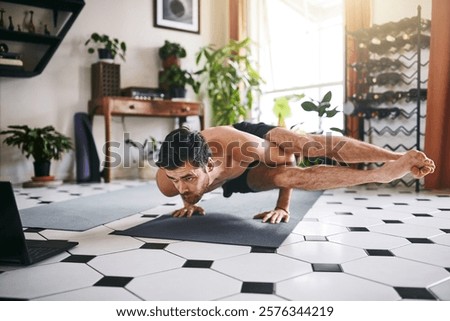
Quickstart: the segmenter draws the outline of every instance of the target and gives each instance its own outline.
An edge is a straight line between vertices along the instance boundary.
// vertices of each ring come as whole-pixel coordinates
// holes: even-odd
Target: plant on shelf
[[[247,38],[242,41],[236,41],[232,40],[222,48],[216,49],[212,46],[208,46],[201,48],[195,60],[198,66],[203,59],[203,67],[196,74],[205,76],[201,82],[206,84],[206,89],[213,111],[213,120],[216,125],[226,125],[238,122],[242,119],[247,117],[252,108],[254,93],[259,90],[259,86],[263,81],[253,64],[251,59],[250,44],[250,39]]]
[[[170,67],[170,66],[174,64],[178,66],[180,66],[180,58],[185,58],[187,54],[185,49],[178,43],[172,42],[165,40],[165,42],[163,46],[159,48],[158,54],[162,61],[163,68],[166,69]]]
[[[173,65],[168,68],[160,72],[159,81],[160,85],[167,93],[169,98],[184,98],[186,93],[186,85],[190,85],[193,89],[195,93],[198,93],[200,85],[200,83],[193,78],[192,74],[176,65]]]
[[[105,34],[101,35],[97,33],[92,33],[89,39],[85,42],[85,46],[92,45],[88,49],[88,53],[93,54],[96,47],[98,52],[100,59],[107,59],[114,60],[117,54],[125,63],[125,57],[127,48],[126,43],[116,38],[112,38]]]
[[[331,103],[330,103],[332,96],[332,92],[328,91],[320,101],[314,101],[316,100],[302,102],[301,106],[305,111],[310,112],[317,112],[319,118],[318,131],[317,133],[321,134],[323,132],[322,125],[322,121],[323,117],[330,118],[334,117],[338,113],[337,106],[331,109]],[[342,129],[334,127],[329,129],[331,130],[342,133]]]
[[[10,146],[17,146],[28,159],[31,155],[34,159],[34,163],[35,177],[42,177],[49,176],[50,168],[50,163],[52,159],[59,160],[63,153],[72,149],[72,144],[70,138],[56,131],[53,126],[48,126],[40,128],[31,128],[26,125],[10,125],[8,130],[1,131],[0,134],[10,135],[4,139],[4,143]]]

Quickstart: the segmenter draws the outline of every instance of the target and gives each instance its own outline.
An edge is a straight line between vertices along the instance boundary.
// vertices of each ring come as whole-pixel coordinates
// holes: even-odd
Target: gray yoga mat
[[[46,205],[28,208],[19,211],[23,226],[28,227],[78,231],[82,231],[132,215],[170,201],[170,199],[161,194],[154,182],[140,186],[132,187],[127,187],[120,190],[90,196],[80,197],[72,200],[57,202]]]
[[[123,231],[116,231],[115,234],[139,237],[170,239],[205,242],[278,248],[323,192],[301,191],[294,191],[291,203],[291,217],[289,223],[271,224],[263,223],[259,220],[252,219],[254,215],[274,208],[279,192],[275,190],[265,192],[242,194],[234,194],[229,198],[218,196],[198,204],[206,210],[206,216],[195,215],[190,218],[174,218],[169,214],[163,215],[153,220]]]

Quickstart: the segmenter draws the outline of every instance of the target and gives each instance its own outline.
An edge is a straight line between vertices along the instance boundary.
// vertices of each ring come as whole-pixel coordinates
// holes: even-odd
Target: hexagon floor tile
[[[128,276],[135,277],[172,269],[179,268],[186,262],[186,260],[163,250],[151,249],[137,249],[133,250],[125,251],[99,256],[89,261],[88,264],[95,269],[105,275],[112,276]]]
[[[338,300],[398,300],[400,298],[393,288],[343,273],[321,272],[307,274],[278,284],[277,283],[276,294],[287,299],[296,301],[317,300],[325,300],[329,301]]]
[[[145,238],[136,238],[110,234],[115,230],[121,230],[152,219],[158,215],[173,210],[171,204],[162,204],[134,215],[82,232],[40,229],[27,229],[25,234],[28,239],[66,239],[79,242],[79,245],[66,252],[29,267],[0,265],[0,300],[19,299],[53,301],[65,301],[202,300],[238,301],[319,300],[381,300],[385,301],[419,299],[450,300],[450,195],[426,191],[418,193],[404,187],[395,188],[372,185],[326,190],[278,249]],[[38,203],[43,199],[54,202],[108,192],[144,183],[131,180],[126,181],[116,180],[108,184],[64,184],[53,189],[41,188],[24,189],[20,187],[14,189],[19,208],[47,205]],[[218,194],[210,193],[206,198],[213,199]],[[174,203],[181,204],[179,199],[174,199]],[[248,194],[250,203],[252,194]]]
[[[191,268],[183,268],[181,269],[168,271],[141,277],[133,279],[126,287],[132,292],[145,300],[158,301],[174,300],[191,301],[213,300],[239,293],[242,286],[242,282],[209,269]]]
[[[278,253],[289,257],[294,258],[311,263],[334,263],[338,264],[368,256],[367,255],[364,250],[349,246],[325,241],[304,241],[306,242],[297,243],[281,247],[278,249]]]
[[[0,274],[0,297],[9,298],[31,299],[51,294],[69,291],[89,286],[91,286],[101,279],[102,275],[85,264],[67,263],[53,263],[55,264],[41,265],[7,272]]]
[[[448,272],[443,268],[432,265],[396,257],[380,257],[372,256],[342,264],[344,272],[388,285],[400,287],[428,287],[437,282],[450,276]]]
[[[310,264],[276,254],[264,253],[251,253],[236,257],[215,261],[211,268],[224,274],[238,279],[243,281],[256,282],[276,282],[294,277],[306,273],[313,272]]]

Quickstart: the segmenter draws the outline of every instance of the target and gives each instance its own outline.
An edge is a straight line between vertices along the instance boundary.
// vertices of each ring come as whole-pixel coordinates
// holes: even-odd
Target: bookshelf
[[[5,9],[4,16],[4,27],[0,29],[0,43],[5,44],[9,48],[9,52],[13,52],[19,54],[23,63],[23,68],[13,68],[6,66],[0,65],[0,77],[32,77],[40,74],[45,68],[75,21],[85,4],[83,0],[42,0],[38,1],[30,0],[3,0],[0,6]],[[26,22],[30,20],[34,13],[34,24],[36,27],[36,32],[30,32],[25,29]],[[10,23],[7,21],[10,15],[14,21],[13,30],[8,29]],[[43,31],[44,24],[49,26],[50,34],[45,34]],[[32,11],[31,16],[26,17],[26,13]]]

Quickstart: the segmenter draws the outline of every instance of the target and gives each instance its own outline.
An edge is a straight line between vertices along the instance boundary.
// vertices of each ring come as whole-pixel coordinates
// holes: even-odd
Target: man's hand
[[[201,215],[205,215],[206,214],[203,208],[200,207],[195,205],[186,205],[181,209],[177,210],[172,213],[172,216],[175,217],[190,217],[195,213],[197,213]]]
[[[289,220],[290,216],[288,211],[284,209],[280,208],[275,208],[274,210],[261,213],[254,216],[254,219],[262,219],[262,223],[269,222],[273,224],[277,224],[283,221],[287,223]]]

